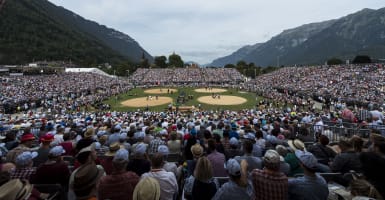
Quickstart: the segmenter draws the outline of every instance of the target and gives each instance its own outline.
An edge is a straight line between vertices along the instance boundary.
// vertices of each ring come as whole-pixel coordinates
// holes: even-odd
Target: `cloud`
[[[62,6],[86,18],[123,32],[134,38],[145,49],[154,56],[170,54],[174,51],[179,52],[183,60],[191,60],[203,63],[208,63],[215,59],[229,54],[235,51],[240,47],[266,41],[283,30],[296,27],[306,23],[316,22],[338,18],[365,8],[379,8],[385,6],[385,2],[381,0],[368,0],[364,1],[354,0],[295,0],[291,1],[283,0],[260,1],[252,0],[196,0],[192,1],[184,0],[146,0],[138,1],[116,0],[49,0],[54,3]]]

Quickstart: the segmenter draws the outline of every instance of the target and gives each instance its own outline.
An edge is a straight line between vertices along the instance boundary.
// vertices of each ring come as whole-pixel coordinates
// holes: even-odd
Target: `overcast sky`
[[[146,50],[153,56],[163,55],[167,56],[174,52],[180,55],[184,61],[195,61],[201,64],[209,63],[214,59],[228,55],[245,45],[249,45],[266,41],[285,30],[299,26],[303,24],[339,18],[365,8],[377,9],[385,6],[385,0],[49,0],[57,5],[62,6],[86,18],[125,33],[133,38]]]

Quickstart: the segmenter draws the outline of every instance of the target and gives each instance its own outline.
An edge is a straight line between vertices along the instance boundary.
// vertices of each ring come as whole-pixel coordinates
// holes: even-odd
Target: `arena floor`
[[[198,88],[200,89],[196,89],[193,91],[200,93],[220,93],[228,91],[226,89],[214,88],[210,89],[212,90],[207,89],[206,91],[206,88]]]
[[[167,94],[169,89],[170,93],[171,91],[175,93],[176,91],[177,93],[177,89],[162,88],[158,88],[156,89],[149,89],[144,91],[144,93],[151,94]]]
[[[244,103],[248,101],[244,98],[236,96],[225,95],[221,95],[219,100],[218,98],[212,98],[212,96],[203,96],[198,98],[198,101],[202,103],[213,105],[239,105]]]
[[[147,97],[143,97],[139,98],[136,98],[124,101],[121,104],[125,106],[132,107],[143,107],[150,106],[148,107],[157,106],[170,103],[173,101],[172,98],[168,97],[158,97],[158,100],[155,99],[155,97],[152,97],[152,100],[147,100]],[[167,90],[166,88],[166,92],[167,94]],[[157,89],[158,91],[160,90],[158,89]]]

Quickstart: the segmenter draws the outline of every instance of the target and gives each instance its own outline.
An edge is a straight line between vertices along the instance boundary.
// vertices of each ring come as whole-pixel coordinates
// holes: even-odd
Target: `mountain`
[[[335,57],[345,60],[348,59],[352,60],[357,55],[368,55],[373,58],[385,58],[385,8],[375,10],[367,9],[348,15],[339,19],[303,25],[299,27],[283,31],[283,32],[264,43],[245,47],[251,47],[246,51],[242,50],[245,46],[231,55],[216,59],[209,65],[216,66],[223,66],[229,63],[236,64],[239,60],[243,60],[247,62],[252,62],[260,66],[269,66],[302,64],[306,65],[315,64],[322,64],[330,58]],[[238,52],[247,52],[244,55]]]
[[[70,60],[81,65],[93,65],[106,62],[111,63],[117,63],[126,62],[139,63],[144,55],[152,63],[153,57],[148,53],[133,39],[125,34],[92,21],[86,19],[62,7],[59,7],[46,0],[7,0],[0,9],[0,64],[18,64],[31,62],[34,60]]]

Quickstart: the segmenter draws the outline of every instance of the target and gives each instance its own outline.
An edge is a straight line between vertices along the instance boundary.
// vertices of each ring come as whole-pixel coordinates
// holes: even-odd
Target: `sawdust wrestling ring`
[[[144,107],[148,106],[150,107],[162,105],[171,103],[173,101],[172,98],[168,97],[158,97],[158,99],[157,101],[154,95],[152,98],[152,100],[147,100],[147,97],[136,98],[127,100],[122,102],[121,104],[125,106],[132,107]],[[167,90],[166,91],[167,93]]]
[[[239,105],[247,102],[248,101],[244,98],[236,96],[225,95],[221,95],[219,100],[218,97],[214,99],[212,96],[203,96],[198,98],[198,101],[202,103],[213,105]]]
[[[214,88],[210,89],[209,91],[208,87],[206,91],[206,88],[198,88],[200,89],[196,89],[193,91],[200,93],[220,93],[228,91],[226,89]]]
[[[158,88],[156,89],[149,89],[144,91],[144,93],[149,94],[168,94],[168,89],[170,93],[172,91],[173,93],[177,92],[177,89],[162,88]]]

